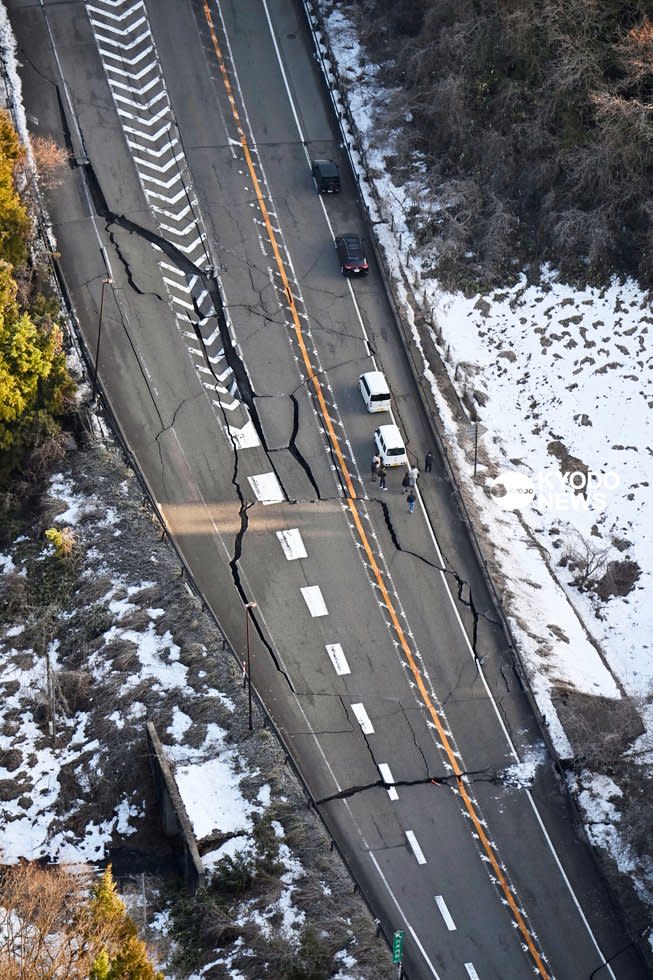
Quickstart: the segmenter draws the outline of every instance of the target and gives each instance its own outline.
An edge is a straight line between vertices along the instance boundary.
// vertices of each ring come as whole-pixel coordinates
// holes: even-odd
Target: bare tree
[[[567,544],[559,563],[562,567],[567,567],[574,576],[572,582],[579,589],[583,591],[593,591],[604,574],[612,551],[612,545],[587,540],[580,533],[575,532],[574,539]]]

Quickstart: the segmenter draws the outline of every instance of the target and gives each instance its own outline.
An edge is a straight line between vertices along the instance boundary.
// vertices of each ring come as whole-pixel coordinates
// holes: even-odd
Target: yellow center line
[[[356,501],[357,496],[328,409],[320,381],[312,367],[286,268],[272,224],[244,130],[241,124],[232,87],[207,0],[203,0],[204,12],[249,173],[287,299],[297,341],[305,368],[319,404],[321,416],[347,488],[346,502],[396,635],[425,706],[438,734],[443,751],[452,769],[461,798],[515,920],[540,975],[545,980],[551,980],[497,857],[494,848],[485,831],[474,802],[467,791],[463,773],[440,716],[432,701],[400,622],[375,556],[362,524]]]

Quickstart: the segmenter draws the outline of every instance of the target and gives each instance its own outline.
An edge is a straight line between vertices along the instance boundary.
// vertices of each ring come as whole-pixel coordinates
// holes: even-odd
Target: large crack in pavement
[[[452,578],[456,584],[456,597],[459,603],[470,611],[472,622],[471,650],[475,660],[480,664],[484,662],[483,655],[479,656],[477,647],[478,641],[478,628],[479,620],[483,619],[493,625],[500,625],[497,619],[486,613],[480,613],[475,605],[471,585],[453,569],[436,563],[422,554],[402,546],[392,521],[388,504],[385,500],[371,498],[371,502],[377,503],[382,512],[385,525],[395,549],[399,552],[419,560],[434,570]],[[468,598],[463,597],[466,589]]]
[[[318,798],[314,800],[315,805],[320,806],[338,800],[347,799],[378,788],[385,789],[431,785],[457,791],[458,784],[462,779],[471,782],[487,782],[497,785],[515,785],[506,780],[501,779],[497,771],[485,768],[478,770],[469,770],[443,775],[429,775],[412,779],[394,779],[390,782],[380,777],[376,780],[347,787],[335,793]]]
[[[110,226],[115,225],[159,248],[167,258],[189,278],[198,277],[210,297],[219,329],[224,358],[234,377],[240,398],[247,407],[257,435],[287,500],[288,495],[272,460],[256,405],[255,397],[246,368],[232,340],[218,283],[212,274],[195,265],[179,248],[158,233],[140,225],[127,217],[111,212],[91,162],[86,162],[82,167],[95,213],[105,221],[106,230],[112,244],[117,247]],[[222,399],[217,399],[222,413],[224,429],[230,438],[234,455],[234,465],[231,481],[238,498],[240,526],[235,538],[233,554],[229,564],[235,588],[245,606],[249,600],[241,580],[239,565],[242,554],[244,538],[249,525],[248,511],[255,504],[245,498],[239,481],[239,447],[231,431]],[[272,646],[266,638],[256,614],[250,611],[250,619],[262,644],[268,652],[277,672],[283,677],[290,690],[294,691],[292,680],[282,666]],[[295,459],[304,469],[319,497],[319,490],[308,465],[295,445],[295,440],[299,427],[297,402],[293,399],[295,406],[293,431],[287,447]],[[218,379],[210,360],[199,325],[205,318],[193,297],[194,310],[197,320],[189,319],[202,350],[205,363],[218,384]],[[119,253],[120,260],[125,267],[129,285],[137,291],[127,260]],[[156,408],[162,429],[156,438],[167,428]],[[159,442],[160,459],[163,468],[163,458]]]
[[[154,291],[147,291],[140,288],[137,284],[134,278],[130,263],[123,254],[117,239],[116,235],[107,228],[108,237],[123,268],[126,276],[129,287],[139,296],[152,296],[161,302],[165,302],[165,298],[161,294]]]

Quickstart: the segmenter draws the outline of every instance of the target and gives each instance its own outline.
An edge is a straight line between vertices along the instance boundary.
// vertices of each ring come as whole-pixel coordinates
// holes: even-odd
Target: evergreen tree
[[[19,456],[38,442],[40,434],[52,428],[50,420],[53,416],[62,414],[73,393],[73,384],[66,368],[60,328],[50,322],[48,329],[36,327],[28,313],[20,311],[16,299],[17,287],[12,275],[12,268],[8,263],[0,261],[0,469],[8,470]]]
[[[15,185],[16,167],[24,159],[24,152],[7,111],[0,111],[0,256],[14,266],[22,266],[26,260],[30,225],[28,213],[20,198]]]

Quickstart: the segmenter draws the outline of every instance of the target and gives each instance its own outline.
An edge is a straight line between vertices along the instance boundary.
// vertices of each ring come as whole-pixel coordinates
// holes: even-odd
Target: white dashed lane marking
[[[314,618],[328,615],[328,611],[319,586],[304,587],[300,590],[312,617]]]
[[[394,782],[394,779],[388,764],[384,763],[378,763],[378,768],[382,778],[385,783],[390,784]],[[394,786],[390,785],[387,790],[388,795],[391,800],[395,800],[399,799],[397,790]]]
[[[294,560],[307,557],[307,553],[299,529],[294,528],[276,532],[285,556],[289,560]]]
[[[327,644],[326,649],[337,675],[342,676],[352,673],[341,645],[336,643],[337,644]]]
[[[370,719],[362,703],[353,703],[351,708],[364,734],[369,735],[374,734],[374,728]]]
[[[465,963],[464,965],[470,980],[480,980],[479,976],[472,963]]]
[[[418,863],[423,864],[427,863],[426,859],[416,838],[415,833],[411,830],[405,831],[406,837]]]
[[[273,472],[269,472],[248,477],[248,480],[258,501],[266,505],[284,501],[284,495],[276,476]]]
[[[435,902],[449,931],[455,931],[456,927],[452,917],[449,911],[443,896],[437,895],[435,898]]]

